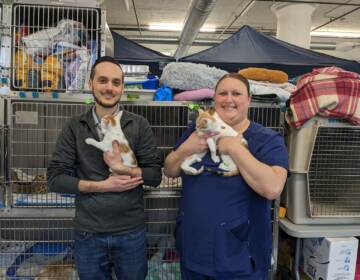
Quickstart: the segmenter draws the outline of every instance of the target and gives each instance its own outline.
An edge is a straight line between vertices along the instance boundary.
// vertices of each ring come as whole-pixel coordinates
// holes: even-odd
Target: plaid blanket
[[[346,119],[356,125],[360,125],[360,80],[358,74],[351,72],[345,71],[337,67],[327,67],[325,68],[315,69],[310,73],[305,75],[298,81],[297,90],[292,93],[290,100],[290,105],[286,115],[286,119],[289,124],[295,128],[299,128],[307,121],[316,115],[327,117],[333,117]]]

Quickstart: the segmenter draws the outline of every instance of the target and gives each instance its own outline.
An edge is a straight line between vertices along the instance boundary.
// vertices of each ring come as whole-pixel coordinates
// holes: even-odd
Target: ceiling
[[[160,23],[167,25],[172,24],[182,25],[184,23],[191,5],[191,0],[105,0],[103,4],[107,15],[107,22],[110,28],[124,36],[145,46],[169,55],[174,55],[179,43],[180,31],[157,31],[149,30],[149,24]],[[224,40],[244,25],[249,25],[266,34],[276,35],[277,19],[275,15],[271,10],[271,6],[276,2],[283,1],[263,0],[254,1],[249,10],[241,14],[252,0],[217,0],[212,10],[205,21],[203,27],[215,27],[216,31],[211,33],[199,32],[187,54],[198,52]],[[317,0],[318,6],[313,14],[311,26],[318,31],[344,32],[357,33],[358,38],[311,37],[311,45],[312,49],[347,58],[360,60],[360,0]],[[335,50],[336,44],[351,42],[355,48],[350,48],[347,52]],[[290,0],[286,2],[298,1],[305,2],[304,0]],[[315,1],[307,1],[313,3]]]

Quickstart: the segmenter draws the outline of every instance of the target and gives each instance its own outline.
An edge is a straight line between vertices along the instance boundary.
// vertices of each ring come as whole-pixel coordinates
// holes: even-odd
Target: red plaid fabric
[[[336,67],[326,67],[328,68],[314,69],[312,73],[304,75],[298,82],[298,89],[292,93],[290,100],[290,106],[286,116],[288,123],[295,128],[299,128],[307,121],[316,115],[327,117],[334,117],[346,119],[356,125],[360,125],[360,82],[359,75],[355,73],[346,71]]]

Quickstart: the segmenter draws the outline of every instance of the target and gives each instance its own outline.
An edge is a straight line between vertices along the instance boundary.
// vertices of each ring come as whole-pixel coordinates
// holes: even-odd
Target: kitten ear
[[[210,115],[214,115],[215,113],[215,108],[214,107],[210,107],[212,108],[208,108],[210,109],[208,110]]]
[[[198,111],[199,114],[201,114],[205,111],[201,108],[199,108]]]

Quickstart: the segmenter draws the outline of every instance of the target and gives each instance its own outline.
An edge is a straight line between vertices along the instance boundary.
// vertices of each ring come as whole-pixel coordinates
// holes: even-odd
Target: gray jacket
[[[85,143],[85,139],[89,137],[99,140],[91,110],[86,113],[73,118],[66,124],[58,138],[55,151],[47,169],[48,185],[51,191],[55,192],[76,194],[75,205],[76,209],[75,220],[75,229],[88,232],[125,232],[143,226],[145,221],[143,195],[143,190],[141,186],[128,191],[117,193],[79,193],[78,184],[80,179],[97,181],[104,180],[110,175],[108,167],[103,160],[103,153],[98,149]],[[138,161],[138,165],[142,170],[144,185],[151,186],[158,186],[161,181],[161,164],[150,125],[146,119],[138,115],[124,111],[121,120],[121,127]]]

